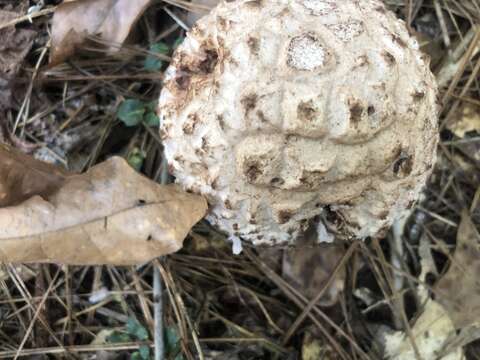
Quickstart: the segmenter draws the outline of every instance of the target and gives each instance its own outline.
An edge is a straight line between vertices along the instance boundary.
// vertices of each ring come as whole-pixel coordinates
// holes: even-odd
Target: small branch
[[[162,280],[159,269],[157,260],[155,260],[153,268],[153,289],[154,311],[154,360],[162,360],[165,358],[165,354],[163,318],[163,305]],[[162,184],[168,184],[168,165],[164,153],[162,156],[160,167],[159,182]]]
[[[154,334],[155,360],[163,360],[165,351],[164,349],[163,332],[164,334],[163,325],[163,306],[162,289],[162,285],[160,273],[158,267],[154,266],[153,269],[154,269],[153,286],[154,312]]]

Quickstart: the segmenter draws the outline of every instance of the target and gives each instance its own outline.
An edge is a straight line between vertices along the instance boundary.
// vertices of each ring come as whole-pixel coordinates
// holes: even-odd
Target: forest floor
[[[384,0],[388,7],[404,20],[431,59],[431,67],[439,82],[441,106],[439,152],[436,166],[423,195],[407,222],[383,238],[362,243],[325,245],[314,250],[244,248],[240,255],[234,255],[226,237],[203,221],[193,228],[181,251],[139,266],[69,266],[53,264],[0,265],[0,359],[24,358],[33,359],[153,359],[155,337],[164,336],[166,359],[380,359],[385,358],[480,359],[480,284],[476,283],[480,260],[480,77],[480,3],[476,0]],[[155,125],[127,124],[118,116],[122,103],[133,99],[145,111],[158,100],[164,71],[177,44],[182,41],[192,13],[202,8],[182,0],[152,1],[131,30],[128,40],[113,54],[98,46],[102,39],[92,38],[82,51],[55,65],[49,63],[53,14],[60,1],[0,0],[0,139],[23,152],[79,172],[113,155],[123,156],[137,170],[157,181],[162,160],[162,145]],[[154,283],[163,285],[163,332],[159,332],[154,309]]]

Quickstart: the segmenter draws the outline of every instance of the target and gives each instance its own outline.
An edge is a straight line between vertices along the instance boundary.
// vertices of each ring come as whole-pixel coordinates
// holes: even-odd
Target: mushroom
[[[434,164],[438,139],[437,116],[437,90],[434,78],[416,40],[409,36],[404,24],[376,0],[242,0],[221,3],[191,29],[182,45],[178,48],[168,69],[159,102],[161,131],[166,157],[176,181],[189,191],[203,194],[210,204],[209,221],[225,232],[254,244],[292,244],[309,226],[316,226],[319,241],[338,239],[360,239],[382,235],[395,219],[407,213],[418,198]]]

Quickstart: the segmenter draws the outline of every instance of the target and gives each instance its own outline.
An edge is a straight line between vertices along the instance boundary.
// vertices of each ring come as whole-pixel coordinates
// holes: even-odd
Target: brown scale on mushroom
[[[327,230],[339,239],[378,236],[399,216],[407,212],[418,197],[434,163],[437,140],[437,91],[435,81],[415,41],[400,22],[378,0],[291,0],[266,0],[256,2],[241,0],[219,5],[198,22],[179,47],[167,72],[159,106],[166,157],[179,184],[206,195],[210,203],[208,220],[226,232],[257,244],[293,243],[309,224],[323,222]]]

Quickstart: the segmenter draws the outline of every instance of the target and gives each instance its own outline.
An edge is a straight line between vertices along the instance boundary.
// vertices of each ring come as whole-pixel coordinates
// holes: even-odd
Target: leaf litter
[[[75,53],[78,47],[84,44],[87,39],[92,36],[98,36],[105,44],[110,44],[109,50],[115,52],[124,42],[130,33],[131,29],[141,16],[151,0],[139,0],[135,1],[127,0],[81,0],[83,1],[68,2],[61,4],[56,10],[52,20],[52,48],[50,58],[50,64],[58,64],[66,60]]]
[[[17,29],[14,27],[0,29],[0,111],[11,107],[12,100],[12,91],[14,91],[16,77],[24,59],[29,52],[36,36],[36,32],[28,29]],[[0,24],[7,22],[19,16],[16,11],[6,11],[0,9]]]
[[[435,294],[437,295],[438,301],[447,311],[457,329],[466,328],[473,325],[480,326],[480,283],[478,278],[478,274],[480,270],[480,235],[471,219],[468,211],[464,209],[458,231],[455,252],[451,258],[449,268],[439,281],[435,286]]]
[[[443,351],[449,339],[455,332],[455,327],[452,314],[440,301],[436,301],[430,297],[428,290],[423,284],[419,284],[417,290],[421,306],[420,314],[413,325],[411,331],[411,339],[405,332],[399,331],[384,335],[385,347],[386,354],[389,359],[402,360],[412,359],[418,356],[424,359],[438,358],[440,360],[461,360],[465,358],[461,347],[456,348],[455,351],[444,356]],[[424,284],[428,273],[436,273],[436,269],[434,264],[426,237],[423,237],[420,241],[420,251],[421,272],[418,279]],[[441,296],[440,300],[445,300]]]
[[[0,207],[16,205],[35,195],[46,197],[57,191],[59,187],[63,184],[67,176],[67,172],[63,171],[62,169],[40,161],[13,149],[1,143],[0,148]]]
[[[480,134],[480,103],[475,105],[466,103],[459,111],[458,119],[454,122],[450,123],[448,127],[456,136],[460,138],[464,138],[467,133],[474,132]]]
[[[407,223],[400,250],[390,237],[360,245],[336,274],[334,257],[316,256],[305,251],[301,256],[292,251],[282,270],[284,256],[262,255],[247,246],[241,255],[233,256],[224,236],[202,222],[194,227],[180,252],[134,267],[35,265],[3,265],[1,269],[0,326],[9,339],[0,338],[0,358],[57,354],[69,358],[110,354],[115,357],[138,355],[142,344],[154,345],[152,337],[145,341],[120,338],[114,343],[103,340],[98,346],[90,344],[104,328],[124,332],[130,318],[154,335],[152,273],[159,268],[164,282],[164,319],[167,336],[173,328],[179,340],[174,355],[219,359],[272,358],[307,358],[328,352],[332,358],[380,359],[386,357],[387,349],[375,336],[375,332],[398,335],[407,352],[412,350],[412,339],[421,354],[429,348],[422,327],[428,323],[441,341],[434,347],[447,355],[462,352],[473,358],[479,353],[477,325],[458,328],[457,321],[468,323],[457,310],[452,315],[444,309],[458,308],[455,286],[444,284],[452,272],[469,285],[462,289],[466,304],[474,309],[474,282],[458,275],[465,268],[454,265],[475,258],[457,258],[463,208],[469,206],[471,222],[477,230],[480,222],[478,199],[480,176],[478,162],[479,144],[475,118],[479,89],[474,77],[467,88],[478,60],[478,28],[480,13],[473,3],[454,0],[439,2],[440,13],[429,2],[384,1],[419,34],[422,48],[431,55],[433,69],[440,77],[442,88],[442,122],[448,117],[442,132],[439,159],[423,200]],[[115,25],[133,35],[127,45],[126,37],[103,37],[102,22],[83,17],[78,28],[86,29],[73,49],[90,50],[89,56],[66,48],[59,51],[70,61],[48,64],[42,59],[31,95],[24,99],[8,95],[7,110],[2,112],[2,127],[6,140],[25,152],[38,154],[42,148],[42,158],[82,172],[114,155],[121,155],[149,178],[159,181],[163,173],[161,141],[155,137],[157,123],[147,105],[158,97],[162,75],[172,51],[185,35],[181,25],[169,13],[186,23],[210,6],[209,2],[168,1],[159,6],[158,2],[141,12],[132,12],[130,21]],[[29,22],[25,10],[10,9],[5,11],[13,11],[15,26],[1,27],[13,34],[24,30],[36,32],[35,42],[26,53],[19,56],[14,80],[5,84],[5,91],[14,91],[14,84],[29,84],[40,54],[49,41],[47,29],[53,22],[48,12],[36,13]],[[312,265],[319,279],[331,278],[337,290],[333,298],[321,298],[312,304],[316,294],[323,290],[324,282],[309,281],[310,269],[304,264],[307,258],[323,266]],[[135,117],[130,127],[119,116],[120,105],[127,99],[136,99],[145,110],[142,117]],[[16,208],[32,198],[26,188],[13,181],[1,184],[13,198],[7,200]],[[421,278],[423,255],[419,255],[421,244],[427,244],[436,270]],[[39,176],[37,201],[47,201],[55,192],[43,187],[50,181]],[[93,305],[87,300],[104,287],[110,296]],[[103,1],[64,1],[57,10],[67,4],[105,6]],[[27,115],[22,115],[14,132],[15,121],[23,99],[29,105]],[[20,347],[30,323],[35,329]],[[47,1],[44,9],[49,12],[59,2]],[[61,139],[67,136],[78,139],[68,144]],[[67,38],[68,27],[59,35],[60,40]],[[61,175],[57,190],[66,184]],[[0,9],[12,3],[0,0]],[[428,297],[422,298],[421,283]],[[461,110],[447,114],[453,106]],[[463,111],[467,104],[473,112]],[[445,46],[447,36],[451,45]]]

